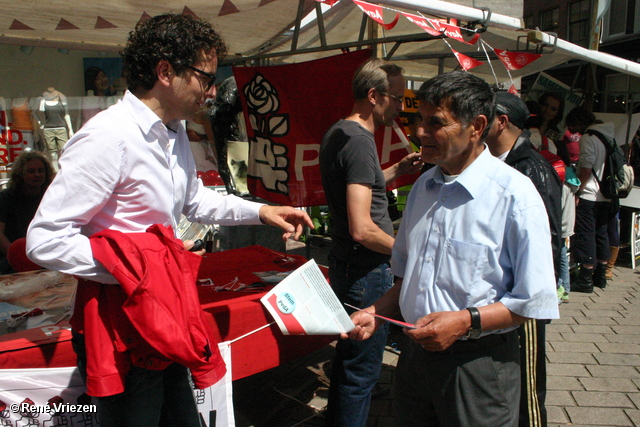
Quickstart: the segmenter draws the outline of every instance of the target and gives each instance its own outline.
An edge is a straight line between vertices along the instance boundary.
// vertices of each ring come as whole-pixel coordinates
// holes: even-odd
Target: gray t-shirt
[[[376,266],[389,260],[389,256],[373,251],[354,241],[349,232],[346,198],[347,184],[361,184],[370,185],[372,189],[371,219],[388,235],[393,236],[393,226],[388,213],[388,203],[386,195],[386,183],[379,161],[373,134],[354,121],[348,120],[340,120],[325,134],[320,150],[320,165],[323,184],[331,216],[332,254],[340,260],[367,268]]]

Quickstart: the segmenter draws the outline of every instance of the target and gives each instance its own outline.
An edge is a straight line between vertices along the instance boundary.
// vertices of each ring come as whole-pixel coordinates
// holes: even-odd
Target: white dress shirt
[[[182,213],[192,222],[228,224],[260,224],[259,210],[262,205],[233,196],[224,196],[203,186],[197,176],[189,141],[184,128],[178,120],[165,126],[157,115],[128,90],[123,99],[115,105],[95,116],[67,143],[60,159],[60,170],[46,192],[28,231],[27,240],[27,255],[36,263],[47,268],[105,283],[118,283],[93,257],[88,237],[106,228],[126,232],[143,232],[154,223],[176,228]]]
[[[392,252],[391,267],[393,274],[403,278],[400,305],[404,319],[411,324],[431,312],[456,311],[472,306],[478,307],[501,302],[511,311],[522,316],[541,319],[554,319],[559,317],[548,219],[543,202],[529,178],[492,156],[486,146],[484,152],[452,182],[445,182],[440,167],[435,167],[423,174],[412,188]],[[488,333],[507,332],[508,329]]]

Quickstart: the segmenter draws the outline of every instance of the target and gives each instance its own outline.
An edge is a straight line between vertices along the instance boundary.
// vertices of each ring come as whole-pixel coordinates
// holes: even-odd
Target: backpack
[[[589,129],[585,133],[598,137],[606,147],[606,153],[604,167],[603,177],[600,181],[594,169],[591,169],[600,187],[600,191],[605,198],[612,199],[626,198],[633,187],[634,179],[634,173],[633,169],[627,162],[622,152],[615,139],[611,143],[602,133]]]
[[[562,182],[564,182],[566,177],[566,168],[565,164],[561,158],[548,150],[542,150],[538,152],[552,165]],[[543,145],[539,148],[543,149]]]

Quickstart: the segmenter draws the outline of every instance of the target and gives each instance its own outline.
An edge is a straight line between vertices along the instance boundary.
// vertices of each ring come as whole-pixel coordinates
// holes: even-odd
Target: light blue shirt
[[[471,306],[479,307],[500,301],[511,311],[524,317],[542,319],[555,319],[559,317],[548,219],[543,202],[530,179],[491,155],[486,146],[481,155],[452,182],[445,183],[440,167],[435,167],[423,174],[413,186],[393,248],[391,266],[393,274],[403,278],[400,305],[404,319],[411,323],[432,312],[461,310]],[[488,333],[506,332],[507,329]]]

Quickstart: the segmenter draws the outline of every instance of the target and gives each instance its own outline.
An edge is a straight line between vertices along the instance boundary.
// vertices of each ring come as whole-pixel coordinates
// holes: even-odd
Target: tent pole
[[[295,27],[294,29],[294,33],[292,37],[291,46],[291,51],[295,51],[297,49],[297,45],[300,31],[301,22],[303,18],[304,10],[304,6],[305,0],[299,0]]]

